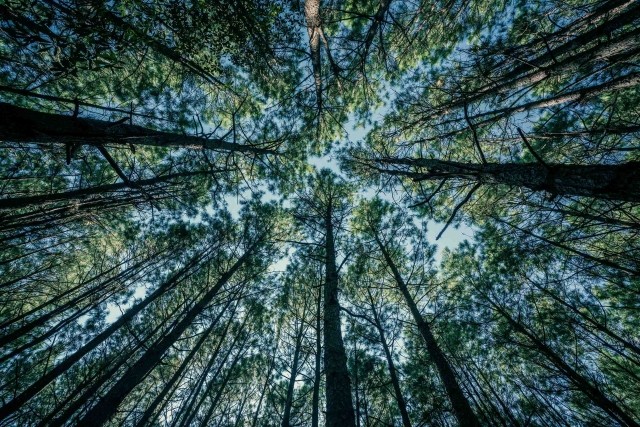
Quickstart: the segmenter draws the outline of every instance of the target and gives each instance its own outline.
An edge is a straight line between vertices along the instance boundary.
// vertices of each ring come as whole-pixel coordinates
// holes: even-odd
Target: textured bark
[[[394,262],[383,243],[376,234],[375,239],[384,258],[393,275],[397,285],[408,306],[420,333],[425,341],[427,351],[436,366],[441,380],[444,386],[460,426],[479,426],[480,424],[467,399],[464,395],[453,370],[446,357],[440,348],[429,326],[424,320],[403,279]]]
[[[492,303],[497,312],[501,314],[514,329],[514,330],[528,338],[539,352],[545,356],[560,371],[583,393],[591,399],[594,403],[611,416],[623,426],[634,427],[639,427],[640,424],[634,420],[632,416],[627,413],[614,402],[605,395],[598,387],[593,385],[588,379],[584,377],[569,365],[547,345],[518,321],[508,314],[506,310],[496,304]]]
[[[408,176],[417,181],[426,180],[440,180],[446,177],[471,180],[489,184],[501,184],[526,188],[536,191],[546,191],[553,194],[572,196],[581,196],[623,201],[640,202],[640,162],[632,162],[610,165],[593,165],[522,163],[501,163],[476,164],[430,159],[408,158],[381,158],[372,161],[376,163],[388,165],[408,166],[415,171],[394,170],[378,168],[379,172]],[[420,170],[426,168],[426,173]]]
[[[135,146],[146,146],[183,148],[259,154],[276,154],[275,151],[248,145],[230,143],[220,139],[209,139],[201,137],[183,135],[159,131],[129,124],[40,112],[0,102],[0,115],[3,119],[0,123],[0,140],[16,142],[72,144],[89,145],[118,144],[126,147]]]
[[[80,421],[80,425],[90,425],[100,426],[108,422],[115,412],[120,404],[126,397],[144,378],[156,365],[168,350],[193,323],[196,318],[203,312],[220,290],[231,278],[249,259],[258,245],[257,241],[221,276],[213,287],[187,312],[179,323],[160,341],[147,350],[143,356],[131,366],[120,379]]]
[[[347,365],[347,358],[341,331],[340,308],[338,298],[338,280],[332,218],[332,203],[329,199],[325,219],[325,256],[326,278],[324,290],[324,361],[326,380],[326,427],[351,427],[355,426],[354,408],[351,393],[350,380]]]
[[[306,0],[304,7],[305,18],[307,23],[307,31],[309,39],[309,44],[316,95],[316,103],[319,114],[322,110],[322,94],[323,88],[321,68],[321,41],[323,37],[321,16],[320,15],[320,0]]]

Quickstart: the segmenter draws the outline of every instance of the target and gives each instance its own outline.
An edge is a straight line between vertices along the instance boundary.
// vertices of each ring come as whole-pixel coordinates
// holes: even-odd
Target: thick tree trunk
[[[375,239],[382,253],[384,258],[392,273],[398,287],[408,306],[420,333],[425,341],[427,352],[435,364],[448,396],[453,408],[453,411],[461,427],[462,426],[480,426],[479,422],[470,405],[467,399],[464,395],[452,368],[438,344],[429,326],[424,320],[401,275],[383,243],[375,233]]]
[[[153,346],[134,364],[128,370],[120,379],[80,421],[80,425],[90,425],[100,426],[104,424],[113,416],[120,404],[126,397],[156,365],[167,351],[192,324],[197,317],[203,312],[220,290],[243,265],[250,258],[259,243],[256,242],[221,276],[213,287],[186,313],[181,321],[159,342]]]
[[[333,213],[331,201],[329,201],[325,218],[325,257],[326,277],[324,297],[324,361],[326,380],[326,427],[355,427],[354,408],[351,393],[350,380],[347,365],[347,358],[341,331],[340,308],[338,298],[338,277],[334,242],[332,217]]]
[[[240,152],[258,154],[276,154],[275,151],[248,145],[230,143],[220,139],[209,139],[201,137],[176,134],[159,131],[129,124],[40,112],[0,102],[0,116],[4,118],[0,123],[0,141],[6,141],[36,143],[54,143],[88,145],[119,144],[125,147],[136,146],[146,146],[217,150],[231,152]]]
[[[319,427],[319,402],[321,373],[321,356],[322,346],[321,342],[322,336],[321,328],[322,310],[322,287],[318,285],[318,290],[316,312],[316,344],[315,355],[314,378],[312,398],[312,420],[311,427]]]
[[[440,180],[444,178],[453,178],[471,180],[489,184],[501,184],[526,188],[536,191],[546,191],[553,194],[571,196],[581,196],[621,201],[640,202],[640,162],[633,162],[611,165],[592,165],[524,163],[501,163],[476,164],[432,159],[408,158],[381,158],[372,160],[376,163],[386,165],[408,166],[412,171],[377,168],[379,172],[412,177],[415,181],[428,180]]]

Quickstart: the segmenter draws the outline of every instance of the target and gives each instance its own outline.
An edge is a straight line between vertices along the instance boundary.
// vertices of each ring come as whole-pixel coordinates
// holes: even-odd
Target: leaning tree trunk
[[[34,397],[49,384],[67,371],[86,355],[92,351],[109,338],[124,325],[131,320],[154,301],[163,295],[175,288],[194,267],[205,257],[205,253],[200,253],[194,257],[182,268],[165,281],[161,286],[141,301],[133,306],[118,319],[107,328],[42,376],[30,386],[0,408],[0,420],[3,420],[15,412],[27,402]]]
[[[325,241],[326,281],[324,289],[324,361],[326,380],[326,427],[355,427],[355,421],[349,374],[347,367],[347,358],[341,331],[340,308],[338,297],[338,280],[332,218],[332,205],[330,201],[327,207],[325,219],[325,228],[326,236]]]
[[[444,386],[453,408],[453,411],[461,427],[474,426],[479,426],[480,424],[467,399],[464,395],[453,370],[437,342],[429,326],[424,320],[400,273],[384,245],[376,234],[373,234],[387,264],[391,270],[397,285],[408,306],[420,333],[425,341],[427,351],[436,366],[441,380]]]
[[[548,346],[520,322],[512,317],[505,309],[490,301],[491,304],[498,313],[506,319],[509,324],[515,331],[528,338],[532,343],[534,348],[543,355],[561,372],[566,376],[568,380],[572,383],[595,404],[612,417],[619,423],[624,426],[633,427],[640,427],[640,424],[636,421],[614,401],[610,399],[595,385],[565,362],[555,351]]]

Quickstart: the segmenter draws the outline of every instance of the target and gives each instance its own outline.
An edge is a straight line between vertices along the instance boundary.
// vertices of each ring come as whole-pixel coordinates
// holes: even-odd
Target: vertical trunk
[[[338,298],[338,279],[332,218],[333,220],[332,202],[329,201],[325,218],[325,259],[326,277],[324,297],[324,362],[326,378],[326,427],[355,427],[355,422],[349,375],[347,367],[347,359],[341,331],[340,308]]]
[[[286,399],[283,414],[282,427],[290,427],[291,409],[292,409],[295,383],[298,372],[299,357],[301,349],[304,330],[302,320],[299,325],[299,329],[296,335],[296,338],[294,354],[287,391]]]
[[[527,337],[533,344],[538,351],[542,354],[560,371],[565,374],[568,380],[572,383],[595,404],[612,417],[619,423],[624,426],[633,427],[640,427],[640,424],[634,420],[632,416],[628,414],[613,401],[608,398],[601,390],[569,365],[548,346],[519,322],[509,315],[505,309],[490,301],[491,304],[499,314],[503,316],[512,327],[519,333]]]
[[[322,302],[322,287],[318,285],[318,290],[316,312],[316,345],[315,358],[314,379],[312,399],[312,427],[319,427],[319,399],[321,375],[321,355],[322,347],[321,340],[322,332],[321,334]]]
[[[156,365],[168,350],[193,323],[197,316],[201,314],[226,283],[230,280],[234,273],[242,267],[244,263],[248,261],[258,243],[256,242],[223,274],[212,288],[186,313],[181,321],[159,342],[152,347],[133,365],[127,371],[120,379],[80,421],[81,426],[91,424],[97,426],[105,424],[117,410],[118,406],[126,397],[144,378]]]
[[[425,341],[427,351],[437,368],[440,378],[443,383],[448,396],[453,408],[453,411],[458,421],[461,426],[480,426],[479,422],[470,405],[467,399],[464,395],[452,368],[434,337],[429,326],[424,320],[415,303],[404,281],[386,248],[376,234],[375,238],[387,264],[391,270],[395,279],[397,285],[404,298],[417,325],[419,331]]]

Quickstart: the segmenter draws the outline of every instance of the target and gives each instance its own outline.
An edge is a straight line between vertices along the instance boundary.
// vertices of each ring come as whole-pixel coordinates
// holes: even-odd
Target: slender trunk
[[[304,329],[303,321],[300,321],[298,333],[296,335],[295,348],[287,391],[282,422],[282,427],[290,427],[291,411],[293,403],[294,391],[295,384],[298,371],[299,358],[302,345],[302,341]]]
[[[405,300],[408,306],[420,333],[425,341],[426,348],[437,369],[453,408],[453,411],[461,427],[462,426],[479,426],[480,424],[467,399],[464,395],[452,368],[438,344],[429,326],[424,320],[413,299],[401,275],[383,243],[375,233],[375,239],[382,253],[384,258],[392,273],[397,285]]]
[[[198,396],[204,385],[208,375],[217,360],[218,356],[227,336],[234,315],[238,305],[236,304],[232,310],[231,314],[222,332],[214,350],[208,354],[208,360],[206,365],[199,376],[194,386],[190,386],[188,397],[179,399],[187,405],[184,409],[182,404],[176,414],[172,419],[170,426],[177,426],[182,416],[182,425],[187,425],[186,420],[190,419],[194,405],[200,402]],[[237,333],[231,344],[231,349],[239,337]],[[222,360],[225,360],[228,356],[229,352],[227,352]]]
[[[326,277],[324,297],[324,361],[326,381],[326,427],[355,427],[354,408],[351,393],[350,380],[347,365],[347,358],[341,331],[340,308],[338,297],[338,279],[334,241],[332,204],[330,200],[326,210],[325,223],[325,259]]]
[[[373,319],[381,341],[385,355],[397,405],[402,419],[403,427],[411,427],[411,423],[404,398],[401,390],[396,368],[389,346],[387,342],[385,333],[377,312],[372,304],[372,310],[374,317]],[[373,304],[373,299],[371,299],[371,303]]]
[[[135,387],[156,365],[168,350],[193,323],[196,318],[203,312],[220,290],[243,265],[250,257],[257,246],[257,241],[223,274],[212,288],[185,315],[181,322],[159,342],[148,350],[121,378],[80,421],[81,425],[93,425],[100,426],[104,424],[113,416],[120,404]]]
[[[126,323],[131,320],[154,301],[177,286],[205,256],[205,253],[201,253],[194,257],[179,270],[168,279],[157,289],[140,302],[135,305],[131,308],[105,330],[96,336],[74,353],[61,362],[21,393],[3,406],[0,410],[0,420],[4,419],[16,411],[29,400],[37,394],[51,382],[63,374],[82,358],[109,338]]]
[[[244,145],[227,142],[221,139],[209,139],[202,137],[183,135],[159,131],[130,124],[46,113],[15,106],[0,102],[0,115],[3,119],[0,123],[0,140],[16,142],[74,144],[99,146],[105,144],[118,144],[125,147],[140,146],[183,148],[207,150],[220,150],[230,152],[241,152],[257,154],[277,154],[272,150],[265,149],[250,145]]]
[[[567,379],[572,383],[595,404],[611,416],[622,425],[630,427],[640,427],[640,424],[634,420],[632,416],[628,414],[613,401],[608,398],[600,389],[579,373],[568,364],[548,346],[519,322],[509,315],[505,309],[490,301],[491,304],[499,314],[503,316],[514,329],[514,330],[528,338],[539,352],[545,356],[556,368],[566,375]]]
[[[252,420],[251,427],[256,427],[264,398],[271,381],[271,376],[275,367],[276,363],[276,356],[278,352],[278,349],[280,337],[280,326],[278,326],[275,341],[275,346],[271,349],[272,355],[265,381],[261,391],[260,397],[256,406],[256,409]]]
[[[635,202],[640,202],[640,162],[633,162],[611,165],[594,165],[523,163],[498,163],[478,164],[420,158],[380,158],[373,161],[387,165],[406,166],[417,169],[417,171],[409,171],[378,168],[379,172],[411,177],[416,181],[429,180],[440,180],[446,177],[469,180],[491,184],[500,184],[518,187],[524,187],[534,191],[546,191],[553,194]],[[422,172],[423,167],[428,171]]]
[[[222,382],[219,386],[206,414],[205,415],[203,420],[201,423],[202,426],[208,426],[212,416],[217,406],[228,383],[231,378],[235,368],[237,364],[241,359],[244,354],[244,346],[248,340],[245,339],[242,344],[238,352],[234,357],[230,366],[226,371]]]
[[[137,350],[147,344],[141,340],[130,350],[125,352],[116,362],[111,364],[106,371],[101,374],[72,404],[63,411],[64,406],[59,407],[50,414],[47,418],[58,416],[50,422],[46,419],[42,420],[38,427],[60,427],[69,422],[74,413],[84,406],[89,400],[95,397],[99,389],[117,373],[119,369],[129,361],[129,358],[133,356]],[[159,323],[149,335],[150,338],[161,329],[164,323]],[[72,396],[77,394],[75,391]],[[122,354],[119,351],[118,355]]]

